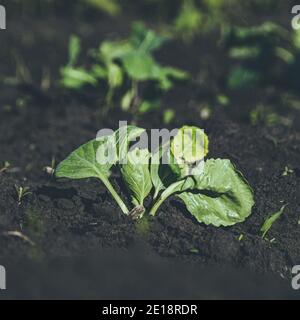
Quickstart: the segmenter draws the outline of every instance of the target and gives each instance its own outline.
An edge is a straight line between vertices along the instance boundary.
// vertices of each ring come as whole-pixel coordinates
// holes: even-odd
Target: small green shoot
[[[8,170],[11,165],[10,164],[8,161],[5,161],[3,166],[4,167],[0,168],[0,173],[2,173]]]
[[[280,210],[276,212],[266,219],[266,220],[260,230],[262,233],[262,237],[264,240],[266,236],[269,231],[274,223],[280,218],[286,206],[285,204],[284,206],[282,206]]]
[[[256,125],[263,124],[269,127],[273,126],[279,123],[280,123],[280,118],[278,114],[272,111],[272,108],[268,106],[262,105],[264,104],[259,104],[250,112],[250,116],[251,124]]]
[[[43,169],[47,175],[52,176],[53,176],[53,175],[55,171],[56,162],[55,157],[52,157],[51,164],[50,166],[47,166],[43,168]]]
[[[239,238],[238,236],[238,241],[241,242],[244,238],[244,234],[240,234]]]
[[[225,95],[218,95],[217,98],[217,102],[222,106],[228,106],[230,102],[229,98]]]
[[[176,114],[174,110],[172,109],[166,109],[163,114],[163,120],[164,124],[168,125],[172,122],[175,117]]]
[[[15,185],[15,190],[17,194],[18,207],[19,205],[20,207],[22,203],[24,198],[31,194],[31,192],[29,192],[30,188],[28,187],[24,187]]]
[[[290,176],[288,175],[293,174],[294,171],[287,166],[285,166],[285,168],[282,174],[282,176]]]
[[[192,40],[202,28],[203,20],[203,14],[197,7],[194,0],[184,0],[181,7],[180,12],[175,21],[174,26],[175,32],[180,36],[186,41]]]
[[[83,2],[87,5],[89,5],[104,12],[113,17],[115,17],[119,15],[121,11],[121,8],[118,0],[80,0]]]

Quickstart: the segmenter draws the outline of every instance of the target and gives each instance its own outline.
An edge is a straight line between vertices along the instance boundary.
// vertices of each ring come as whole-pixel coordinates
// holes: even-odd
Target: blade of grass
[[[271,228],[275,221],[277,221],[280,217],[284,211],[284,210],[286,206],[287,205],[282,206],[280,210],[274,213],[266,219],[263,225],[260,230],[262,233],[262,238],[264,239],[267,234]]]

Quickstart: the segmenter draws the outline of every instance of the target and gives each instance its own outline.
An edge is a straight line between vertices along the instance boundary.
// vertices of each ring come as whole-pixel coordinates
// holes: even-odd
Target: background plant
[[[101,86],[101,83],[106,83],[107,89],[106,99],[104,111],[106,111],[115,104],[120,105],[123,110],[141,114],[159,108],[162,93],[171,89],[174,84],[174,80],[183,80],[187,78],[187,73],[176,68],[162,66],[154,59],[153,52],[159,49],[169,38],[164,35],[159,35],[152,30],[147,29],[143,23],[134,23],[132,29],[129,39],[113,41],[106,41],[102,42],[98,49],[92,50],[92,55],[94,62],[89,69],[77,66],[80,49],[80,40],[75,36],[71,36],[69,47],[69,61],[67,65],[61,69],[61,84],[66,88],[79,90],[87,85],[96,86]],[[121,98],[114,100],[116,91]],[[147,90],[152,93],[147,95]]]

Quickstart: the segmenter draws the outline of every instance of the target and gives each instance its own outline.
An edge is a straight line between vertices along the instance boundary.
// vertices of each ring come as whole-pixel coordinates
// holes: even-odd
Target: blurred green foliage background
[[[77,24],[69,33],[65,42],[65,55],[63,59],[66,65],[68,58],[68,43],[74,33],[83,43],[82,53],[75,56],[82,66],[90,66],[90,50],[103,43],[120,39],[124,41],[130,37],[130,30],[135,21],[140,21],[159,36],[168,37],[169,41],[155,52],[153,58],[163,65],[169,65],[191,76],[182,86],[187,86],[187,91],[177,91],[186,94],[186,99],[176,99],[176,87],[170,90],[175,90],[174,96],[159,103],[153,111],[161,114],[164,122],[170,123],[175,116],[178,108],[172,105],[172,99],[182,104],[183,109],[188,105],[198,112],[200,118],[207,119],[213,115],[216,110],[221,109],[233,118],[257,125],[272,125],[299,126],[300,99],[299,95],[300,81],[298,75],[300,64],[300,31],[293,30],[291,26],[291,9],[296,1],[270,0],[252,0],[246,1],[228,0],[77,0],[7,0],[2,2],[8,9],[10,19],[45,19],[50,16],[68,19]],[[21,51],[15,57],[17,82],[36,81],[31,75],[31,68],[24,63]],[[97,36],[96,21],[108,22],[108,29],[99,30],[99,42],[85,47],[85,36],[88,25],[93,31],[93,37]],[[121,99],[124,110],[133,98],[131,86]],[[62,62],[54,72],[55,83],[60,82]],[[120,64],[113,62],[115,71],[119,74],[126,72],[118,69]],[[2,82],[13,83],[7,75],[2,75]],[[82,72],[82,76],[92,84],[93,78]],[[73,70],[64,68],[65,75]],[[65,84],[71,84],[70,79],[65,78]],[[79,85],[80,90],[85,91],[84,86]],[[85,30],[79,26],[84,23]],[[135,54],[135,60],[141,58]],[[117,27],[113,30],[114,22]],[[141,97],[146,101],[151,100]]]

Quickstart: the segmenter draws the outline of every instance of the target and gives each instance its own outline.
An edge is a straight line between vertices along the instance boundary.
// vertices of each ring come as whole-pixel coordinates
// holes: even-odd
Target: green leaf
[[[190,175],[195,175],[202,167],[202,162],[204,158],[208,153],[208,149],[209,141],[207,136],[203,130],[197,127],[193,126],[184,126],[178,130],[178,132],[171,142],[171,153],[175,159],[170,164],[174,172],[178,174],[182,177]]]
[[[75,35],[73,35],[70,37],[69,44],[69,60],[68,65],[70,66],[74,66],[77,62],[81,49],[81,42],[79,37]]]
[[[204,16],[203,14],[197,7],[194,0],[187,0],[182,2],[182,6],[179,14],[175,21],[175,28],[176,32],[183,36],[184,40],[190,40],[194,38],[197,33],[199,33],[199,30],[203,29],[203,22]]]
[[[79,89],[86,85],[91,85],[95,86],[97,83],[97,79],[94,77],[88,72],[82,68],[75,68],[67,66],[67,67],[62,68],[61,71],[62,78],[60,82],[62,86],[72,89]]]
[[[133,100],[135,95],[135,91],[131,89],[129,90],[128,90],[122,98],[121,103],[121,107],[124,111],[128,111],[132,103],[132,99]]]
[[[100,137],[90,141],[88,143],[84,144],[70,154],[65,160],[60,163],[55,172],[56,177],[60,178],[63,177],[75,179],[79,179],[93,177],[98,177],[102,176],[107,177],[110,175],[110,170],[112,166],[122,159],[119,157],[126,157],[129,147],[129,143],[142,134],[146,130],[133,126],[124,126],[112,134],[107,136]]]
[[[203,159],[208,153],[208,149],[209,141],[207,136],[202,129],[194,126],[184,126],[178,130],[178,132],[174,138],[171,143],[171,150],[173,154],[177,160],[183,159],[183,161],[189,163],[193,163]]]
[[[166,109],[163,114],[163,120],[164,124],[168,125],[172,122],[175,117],[176,114],[175,110],[171,109]]]
[[[129,146],[130,142],[134,141],[139,137],[145,132],[145,129],[130,125],[131,126],[126,126],[122,127],[115,132],[115,136],[118,155],[118,161],[121,163],[125,160],[127,159],[127,155],[129,148]]]
[[[188,79],[189,75],[188,73],[179,69],[172,67],[164,67],[163,69],[166,76],[178,80],[184,80]]]
[[[95,78],[100,79],[107,79],[108,75],[108,71],[107,68],[103,67],[102,66],[98,64],[93,64],[95,65],[92,65],[91,69],[91,73]]]
[[[116,157],[117,156],[113,155],[111,163],[101,164],[99,162],[101,156],[108,152],[107,147],[109,145],[108,141],[113,138],[111,136],[103,138],[99,142],[95,139],[81,146],[70,154],[66,159],[59,164],[55,171],[55,176],[58,178],[83,179],[84,178],[96,177],[101,179],[104,178],[108,178],[110,174],[110,170],[112,166],[116,161]]]
[[[170,38],[164,35],[159,35],[152,30],[147,29],[147,28],[143,22],[135,22],[133,24],[130,39],[130,41],[134,48],[147,53],[147,52],[151,52],[159,48]]]
[[[254,203],[253,192],[247,181],[240,172],[236,170],[229,160],[217,159],[210,159],[205,162],[204,173],[200,176],[194,176],[197,182],[194,190],[190,192],[185,192],[177,196],[185,203],[188,210],[198,221],[209,225],[211,224],[217,227],[222,226],[230,226],[243,221],[251,214],[251,210]]]
[[[268,218],[266,220],[260,230],[262,233],[262,238],[266,238],[265,237],[271,228],[274,222],[278,220],[281,216],[285,209],[286,205],[285,205],[281,207],[281,209],[273,214]]]
[[[99,55],[98,57],[100,61],[105,63],[106,64],[110,63],[111,62],[116,59],[118,59],[130,52],[132,51],[132,49],[130,45],[127,41],[105,41],[101,43],[99,50]]]
[[[123,74],[122,70],[117,64],[113,63],[109,63],[107,67],[108,69],[108,80],[110,88],[116,88],[121,86],[123,82]]]
[[[125,214],[129,214],[129,211],[124,203],[109,181],[110,171],[112,166],[122,159],[119,158],[122,157],[127,156],[127,152],[129,147],[129,143],[145,131],[143,129],[132,126],[124,126],[112,134],[95,139],[83,145],[70,154],[66,159],[59,164],[55,171],[55,176],[58,178],[80,179],[94,177],[99,178],[107,188]]]
[[[123,64],[126,71],[131,78],[140,81],[144,81],[149,80],[153,78],[153,68],[155,64],[155,62],[152,57],[148,54],[142,52],[136,51],[132,51],[122,57]]]
[[[244,41],[251,40],[248,38],[262,37],[272,39],[272,36],[274,36],[285,39],[285,38],[289,37],[289,31],[278,24],[274,23],[270,21],[267,21],[260,25],[257,25],[249,27],[237,27],[233,28],[234,34],[236,38],[240,41]]]
[[[275,50],[275,54],[278,58],[282,59],[285,63],[289,64],[293,64],[295,62],[295,58],[294,54],[287,50],[287,49],[281,47],[277,47],[273,50]]]
[[[158,64],[154,64],[153,67],[152,75],[154,79],[155,79],[159,82],[159,86],[162,90],[166,91],[172,88],[173,87],[173,83],[172,79],[179,80],[184,80],[188,79],[188,73],[172,67],[163,67]]]
[[[260,80],[260,76],[257,72],[250,69],[245,68],[241,67],[235,67],[230,71],[227,82],[230,89],[245,89],[247,88],[256,86],[259,82]]]
[[[132,193],[132,201],[135,206],[143,206],[144,200],[151,191],[152,185],[149,168],[149,161],[150,155],[147,149],[142,150],[137,148],[128,153],[127,163],[121,166],[121,173],[126,185]]]
[[[294,30],[292,37],[292,42],[295,48],[298,50],[300,49],[300,30]]]
[[[231,58],[240,59],[252,59],[256,58],[261,54],[261,50],[259,47],[253,46],[243,46],[239,47],[234,47],[229,50],[229,55]]]
[[[90,5],[105,12],[111,16],[114,17],[121,13],[121,8],[117,0],[85,0],[86,3]]]
[[[158,101],[152,101],[146,100],[142,102],[138,109],[139,113],[144,114],[149,112],[155,110],[159,109],[160,105],[160,102]]]

